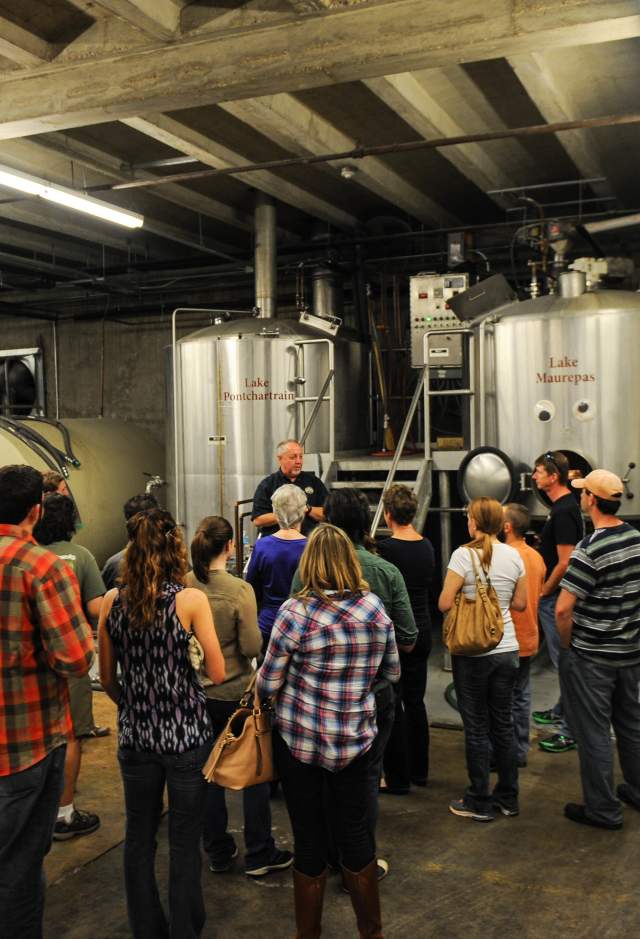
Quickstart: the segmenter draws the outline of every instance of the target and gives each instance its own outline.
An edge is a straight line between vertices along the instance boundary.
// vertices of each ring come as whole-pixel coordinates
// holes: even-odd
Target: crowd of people
[[[271,829],[269,782],[244,789],[244,873],[255,878],[293,867],[296,939],[319,938],[327,875],[337,869],[352,903],[360,939],[382,939],[379,881],[389,873],[389,864],[376,850],[377,799],[428,785],[429,729],[425,698],[432,634],[430,612],[436,561],[433,546],[413,525],[418,503],[406,485],[394,485],[384,493],[384,515],[390,537],[371,542],[369,501],[356,487],[326,491],[314,474],[302,472],[302,447],[290,439],[278,446],[279,470],[258,486],[253,517],[261,533],[244,578],[229,572],[235,536],[227,519],[211,515],[200,521],[188,551],[181,527],[150,495],[136,496],[124,505],[128,544],[99,571],[91,554],[74,543],[76,508],[64,484],[24,465],[0,468],[0,920],[9,934],[32,939],[42,936],[43,860],[51,842],[95,832],[99,816],[75,806],[82,738],[105,734],[93,721],[89,672],[94,650],[91,622],[97,621],[101,686],[118,708],[118,760],[125,800],[124,880],[130,927],[135,939],[187,939],[201,935],[206,917],[200,877],[203,850],[214,875],[230,869],[240,850],[228,828],[225,791],[201,772],[212,748],[254,677],[259,696],[274,702],[273,754],[293,832],[293,854],[275,843]],[[453,814],[481,822],[520,814],[518,775],[529,758],[531,719],[556,731],[539,745],[548,753],[578,749],[585,804],[567,803],[564,815],[575,822],[613,830],[622,827],[622,802],[640,808],[640,532],[617,518],[624,484],[605,469],[569,482],[567,458],[556,450],[536,459],[534,481],[551,506],[537,551],[525,542],[531,519],[522,505],[475,498],[466,508],[469,540],[452,553],[437,605],[444,615],[463,598],[474,599],[478,580],[495,590],[504,630],[498,646],[478,655],[452,655],[456,699],[464,727],[468,786],[448,807]],[[530,663],[538,648],[539,623],[560,676],[561,698],[552,709],[531,713]],[[156,843],[165,790],[168,798],[169,882],[167,914],[155,877]],[[615,732],[624,781],[615,789],[610,725]],[[195,639],[202,651],[203,664],[196,668],[192,653]],[[583,515],[590,519],[594,532],[584,536]]]

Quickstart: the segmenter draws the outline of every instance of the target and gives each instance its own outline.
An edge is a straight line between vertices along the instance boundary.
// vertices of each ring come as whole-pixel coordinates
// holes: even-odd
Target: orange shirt
[[[529,546],[523,540],[511,545],[518,551],[523,561],[527,578],[527,608],[521,612],[511,611],[520,648],[519,653],[521,657],[531,656],[537,652],[539,643],[538,618],[538,607],[541,589],[546,577],[546,565],[539,552]]]

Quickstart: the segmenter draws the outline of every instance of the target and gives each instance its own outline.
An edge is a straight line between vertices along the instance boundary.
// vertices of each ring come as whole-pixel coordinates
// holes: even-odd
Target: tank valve
[[[634,498],[634,493],[628,488],[628,484],[630,480],[630,471],[636,468],[636,462],[629,462],[626,475],[621,479],[624,485],[626,498],[630,500]]]
[[[166,482],[159,475],[155,475],[145,472],[142,474],[149,478],[145,486],[145,494],[152,494],[154,489],[160,488],[166,485]]]

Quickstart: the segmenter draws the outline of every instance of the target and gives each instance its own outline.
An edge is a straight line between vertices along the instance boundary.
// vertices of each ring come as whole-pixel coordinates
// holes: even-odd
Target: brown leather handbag
[[[254,674],[236,710],[229,719],[223,731],[218,738],[202,771],[207,781],[232,790],[239,790],[276,779],[272,749],[272,707],[261,703],[256,692],[256,674]],[[253,695],[253,707],[248,705]]]
[[[486,583],[481,579],[477,565],[476,551],[469,549],[471,555],[476,584],[476,593],[474,599],[469,599],[464,596],[462,588],[456,596],[454,604],[449,611],[443,623],[443,642],[452,655],[474,656],[488,652],[497,647],[504,635],[504,623],[499,601],[495,589],[492,585],[487,571],[485,570]]]

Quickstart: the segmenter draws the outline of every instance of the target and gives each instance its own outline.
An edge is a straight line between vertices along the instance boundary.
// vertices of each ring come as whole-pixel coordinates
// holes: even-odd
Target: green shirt
[[[369,589],[381,599],[387,613],[394,625],[397,644],[401,646],[415,644],[418,633],[405,583],[401,573],[395,565],[372,553],[360,545],[354,545],[362,570],[363,577],[369,585]],[[291,595],[295,593],[302,587],[298,569],[292,580]]]
[[[68,541],[59,541],[46,546],[46,548],[56,554],[71,567],[77,577],[80,587],[82,605],[85,610],[90,601],[105,594],[105,587],[96,560],[89,550],[82,546]]]

